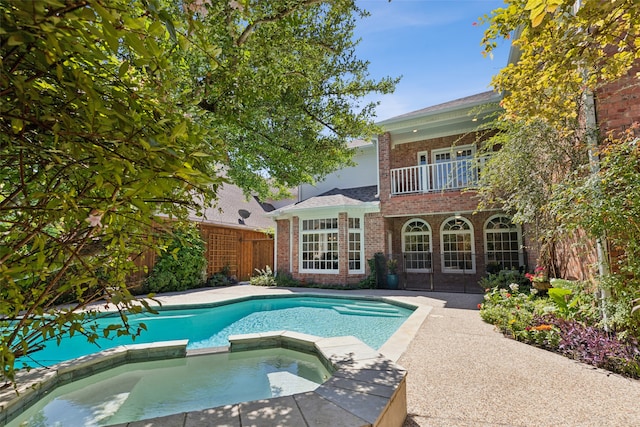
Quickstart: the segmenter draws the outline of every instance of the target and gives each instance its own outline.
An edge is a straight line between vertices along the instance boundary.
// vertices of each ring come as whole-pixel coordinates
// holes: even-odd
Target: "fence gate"
[[[256,269],[264,270],[266,266],[269,266],[273,271],[274,267],[273,263],[274,259],[274,239],[256,239],[251,241],[252,245],[252,271],[250,275],[254,274]]]

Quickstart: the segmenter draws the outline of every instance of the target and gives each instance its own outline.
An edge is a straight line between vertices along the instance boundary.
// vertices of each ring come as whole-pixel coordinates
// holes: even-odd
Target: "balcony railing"
[[[396,195],[420,193],[429,193],[448,190],[455,190],[477,186],[479,175],[488,157],[482,157],[480,158],[468,159],[392,169],[390,172],[391,184],[391,194]]]

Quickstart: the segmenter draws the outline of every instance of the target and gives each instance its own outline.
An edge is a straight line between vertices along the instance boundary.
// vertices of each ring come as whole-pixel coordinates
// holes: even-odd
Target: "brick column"
[[[390,183],[390,172],[391,166],[390,162],[391,154],[390,152],[391,148],[391,138],[388,132],[382,135],[379,135],[378,139],[379,161],[379,178],[380,182],[379,195],[381,206],[381,210],[384,210],[384,203],[390,199],[391,184]]]

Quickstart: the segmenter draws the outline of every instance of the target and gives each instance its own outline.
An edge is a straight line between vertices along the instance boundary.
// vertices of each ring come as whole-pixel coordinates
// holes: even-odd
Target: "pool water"
[[[124,365],[57,388],[11,422],[8,427],[26,426],[85,427],[110,425],[254,400],[290,395],[314,390],[331,375],[316,356],[291,350],[278,348],[213,354]]]
[[[58,346],[54,339],[41,350],[18,361],[33,367],[48,366],[105,349],[133,343],[147,343],[172,340],[189,340],[187,349],[229,346],[228,337],[232,335],[286,330],[324,337],[354,336],[372,348],[379,349],[411,314],[411,309],[377,300],[299,296],[293,297],[258,298],[212,307],[178,308],[165,307],[158,315],[148,314],[130,315],[129,321],[134,329],[137,323],[144,323],[148,329],[134,340],[128,336],[101,338],[95,343],[89,343],[83,335],[77,334],[72,337],[65,337]],[[120,318],[112,314],[95,319],[99,329],[118,322]]]

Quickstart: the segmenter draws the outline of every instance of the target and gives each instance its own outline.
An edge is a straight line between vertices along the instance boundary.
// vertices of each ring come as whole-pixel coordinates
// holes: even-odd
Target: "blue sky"
[[[370,16],[359,22],[356,28],[356,36],[362,39],[356,50],[358,58],[370,61],[369,74],[374,78],[403,76],[394,94],[384,96],[377,94],[368,99],[381,101],[377,111],[377,122],[388,118],[459,98],[483,92],[490,89],[491,77],[507,64],[509,45],[504,43],[494,52],[493,59],[482,55],[481,40],[486,26],[473,25],[479,17],[505,5],[502,0],[391,0],[357,0],[358,6],[370,12]]]

